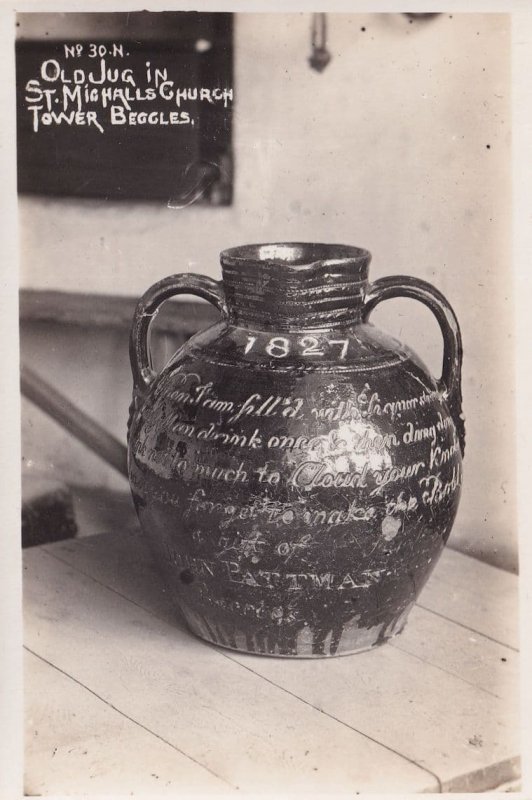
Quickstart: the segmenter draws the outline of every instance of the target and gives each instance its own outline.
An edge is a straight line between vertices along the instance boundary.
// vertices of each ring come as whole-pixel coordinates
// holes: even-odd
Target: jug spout
[[[225,250],[221,254],[223,281],[229,317],[234,324],[262,329],[289,330],[304,330],[343,326],[360,322],[371,257],[369,251],[356,247],[333,244],[289,242],[287,243],[253,244]]]

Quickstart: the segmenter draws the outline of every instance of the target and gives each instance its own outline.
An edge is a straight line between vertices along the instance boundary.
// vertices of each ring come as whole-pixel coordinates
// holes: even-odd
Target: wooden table
[[[157,580],[140,534],[136,530],[46,545],[25,552],[24,580],[26,664],[26,794],[139,793],[179,794],[201,792],[236,795],[249,792],[312,793],[487,791],[517,779],[519,771],[517,578],[513,575],[447,549],[413,611],[405,632],[391,643],[363,654],[331,659],[295,660],[243,655],[203,643],[178,625]]]

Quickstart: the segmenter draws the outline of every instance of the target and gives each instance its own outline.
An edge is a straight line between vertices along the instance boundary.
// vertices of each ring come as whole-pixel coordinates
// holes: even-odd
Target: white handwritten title
[[[194,114],[199,104],[206,103],[228,108],[233,100],[233,88],[225,86],[179,86],[170,75],[167,67],[155,66],[147,59],[143,65],[125,66],[130,55],[120,43],[109,44],[82,44],[64,45],[64,59],[50,58],[41,63],[38,76],[29,80],[25,87],[25,100],[27,109],[32,116],[32,127],[34,132],[54,125],[91,126],[104,133],[106,126],[155,126],[178,125],[193,126],[197,123]],[[95,59],[94,66],[76,66],[75,59],[83,56]]]

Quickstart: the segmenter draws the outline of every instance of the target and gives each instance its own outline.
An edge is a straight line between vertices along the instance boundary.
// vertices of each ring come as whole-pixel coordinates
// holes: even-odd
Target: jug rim
[[[371,254],[368,250],[356,246],[333,243],[291,241],[289,242],[277,242],[246,244],[223,250],[220,254],[220,261],[222,265],[235,267],[253,264],[264,264],[280,266],[284,268],[299,271],[312,268],[319,264],[327,265],[368,264],[371,258]]]

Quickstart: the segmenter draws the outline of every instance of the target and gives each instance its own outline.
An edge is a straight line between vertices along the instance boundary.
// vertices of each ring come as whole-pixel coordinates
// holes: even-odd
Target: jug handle
[[[196,295],[211,302],[223,315],[227,315],[227,309],[225,297],[221,282],[200,274],[191,273],[171,275],[163,279],[149,288],[140,299],[136,307],[133,318],[130,336],[129,349],[134,388],[134,403],[144,397],[154,381],[156,374],[152,367],[149,339],[150,324],[156,316],[162,303],[172,297],[181,294],[191,294]]]
[[[369,285],[365,299],[362,317],[365,322],[375,307],[384,300],[396,297],[404,297],[418,300],[431,310],[439,323],[444,342],[442,375],[436,384],[448,405],[456,430],[462,455],[465,449],[465,429],[462,411],[462,401],[461,378],[463,352],[460,328],[455,313],[443,294],[429,283],[413,277],[398,275],[379,279]]]

